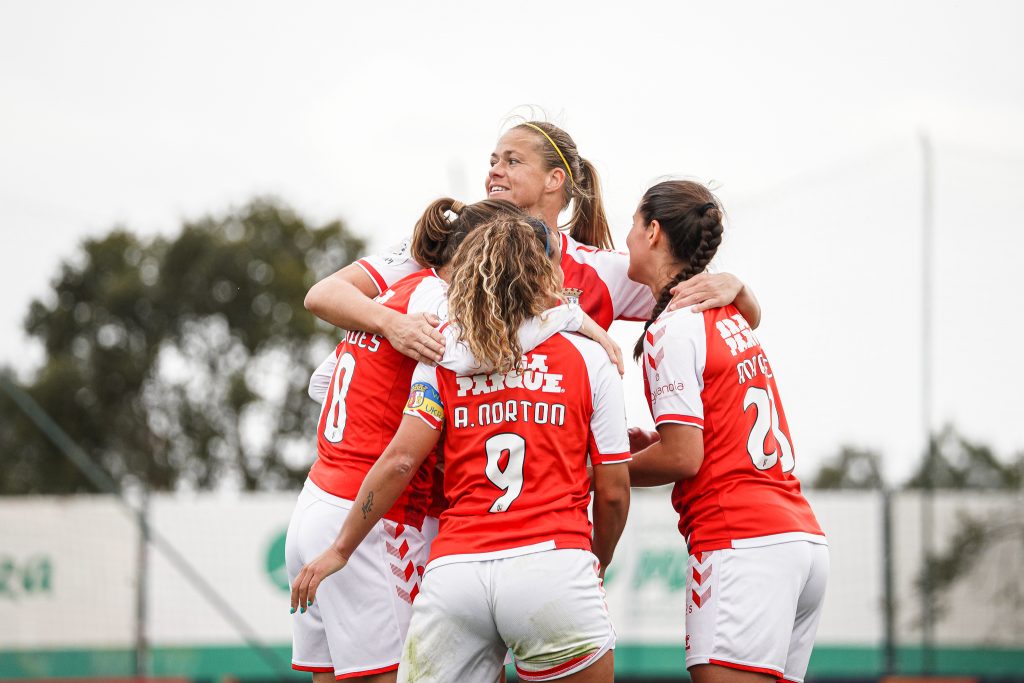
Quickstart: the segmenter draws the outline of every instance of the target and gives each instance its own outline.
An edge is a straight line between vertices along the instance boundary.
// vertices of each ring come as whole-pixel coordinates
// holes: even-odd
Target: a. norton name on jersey
[[[560,383],[564,375],[550,372],[546,363],[547,355],[533,354],[531,359],[524,355],[523,361],[524,369],[522,373],[517,372],[482,374],[470,376],[457,376],[458,396],[463,398],[469,394],[476,395],[487,394],[507,388],[519,388],[546,393],[564,393]]]

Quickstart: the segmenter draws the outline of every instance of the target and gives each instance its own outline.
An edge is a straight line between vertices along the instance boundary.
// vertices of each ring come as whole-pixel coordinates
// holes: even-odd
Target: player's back
[[[391,440],[399,426],[416,361],[402,355],[381,335],[352,331],[336,349],[337,361],[319,417],[317,436],[318,457],[310,471],[310,478],[318,487],[338,497],[354,500],[365,475]],[[443,314],[445,285],[429,268],[405,278],[377,298],[377,302],[401,313],[424,310]],[[429,500],[435,458],[431,456],[418,471],[410,486],[386,516],[393,521],[420,526]]]
[[[823,535],[793,473],[795,457],[787,423],[769,361],[748,323],[733,305],[694,314],[687,309],[661,315],[646,333],[645,376],[652,405],[663,402],[655,414],[663,416],[659,422],[675,422],[703,427],[704,460],[696,476],[676,483],[672,501],[680,515],[680,531],[687,537],[691,552],[764,544],[779,541],[785,533],[794,538]],[[695,410],[684,400],[695,388],[684,386],[692,380],[675,370],[674,354],[684,355],[695,368],[700,391]],[[667,410],[678,399],[678,409]]]
[[[589,501],[589,478],[586,472],[588,448],[597,459],[611,450],[599,443],[603,436],[592,428],[595,394],[609,371],[618,377],[600,346],[575,334],[558,333],[524,356],[523,373],[462,375],[440,367],[435,372],[444,415],[445,493],[451,506],[441,518],[441,530],[431,550],[431,562],[458,559],[454,556],[471,554],[491,559],[556,548],[591,549],[590,526],[586,512]],[[628,458],[628,453],[612,456]]]

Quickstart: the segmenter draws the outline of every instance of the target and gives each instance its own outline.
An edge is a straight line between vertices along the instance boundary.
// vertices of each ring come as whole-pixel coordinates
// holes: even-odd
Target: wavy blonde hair
[[[481,365],[503,373],[521,370],[523,352],[518,340],[518,329],[524,321],[563,301],[561,269],[546,256],[546,239],[553,239],[540,221],[531,222],[512,216],[501,216],[469,234],[458,250],[452,262],[451,285],[448,296],[450,316],[461,328],[461,337]]]

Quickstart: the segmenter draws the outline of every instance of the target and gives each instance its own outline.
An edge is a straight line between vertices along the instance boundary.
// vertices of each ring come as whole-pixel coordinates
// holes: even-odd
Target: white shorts
[[[439,530],[439,518],[427,515],[424,519],[422,530],[428,548],[438,534]]]
[[[426,559],[424,539],[419,529],[381,519],[353,554],[345,568],[327,578],[318,588],[315,602],[304,614],[298,611],[291,616],[293,639],[292,669],[314,672],[333,672],[338,680],[392,671],[397,668]],[[286,544],[286,564],[290,583],[294,580],[304,565],[318,557],[336,538],[353,502],[326,493],[307,480],[297,502],[287,533]]]
[[[576,673],[597,662],[616,643],[593,553],[583,550],[559,549],[502,559],[452,563],[431,568],[425,576],[422,593],[416,603],[398,675],[398,681],[492,683],[497,680],[507,651],[511,649],[521,681],[549,681]]]
[[[793,541],[751,548],[714,550],[689,556],[689,569],[686,579],[686,666],[712,664],[770,675],[801,683],[806,672],[821,614],[829,568],[827,545],[803,541]]]

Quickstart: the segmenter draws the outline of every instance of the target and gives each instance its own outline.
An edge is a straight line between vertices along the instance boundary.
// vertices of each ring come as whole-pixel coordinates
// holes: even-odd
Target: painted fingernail
[[[301,607],[303,608],[300,608],[300,614],[307,612],[305,607]]]
[[[295,607],[291,607],[290,609],[290,613],[293,614],[296,612],[296,608]]]
[[[313,601],[311,599],[307,601],[307,607],[311,606],[313,603]]]

